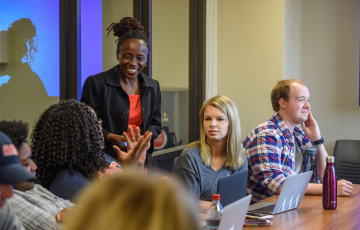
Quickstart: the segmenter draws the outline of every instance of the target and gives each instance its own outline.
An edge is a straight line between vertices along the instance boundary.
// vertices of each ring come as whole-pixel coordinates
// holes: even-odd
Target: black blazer
[[[127,131],[129,115],[130,102],[127,94],[121,85],[118,72],[119,68],[119,64],[109,70],[95,75],[89,76],[84,83],[81,101],[93,108],[98,118],[103,119],[103,127],[102,131],[105,139],[109,133],[122,135],[122,133]],[[151,131],[153,134],[151,147],[148,152],[152,154],[153,148],[153,139],[157,137],[162,131],[161,120],[161,93],[159,83],[155,80],[150,78],[141,72],[138,76],[138,80],[140,84],[140,88],[141,108],[143,121],[142,134],[147,131]],[[106,142],[105,152],[115,159],[117,159],[116,154],[112,147],[115,144]]]

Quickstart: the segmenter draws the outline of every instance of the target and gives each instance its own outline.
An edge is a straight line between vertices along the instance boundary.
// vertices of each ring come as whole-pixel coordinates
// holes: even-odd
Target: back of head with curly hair
[[[57,173],[64,169],[68,169],[70,172],[77,171],[89,178],[93,176],[100,170],[107,166],[102,153],[103,143],[103,139],[98,122],[94,112],[86,105],[75,100],[62,101],[49,107],[40,117],[31,135],[31,147],[33,154],[33,159],[38,167],[37,172],[38,182],[47,188],[51,185]]]

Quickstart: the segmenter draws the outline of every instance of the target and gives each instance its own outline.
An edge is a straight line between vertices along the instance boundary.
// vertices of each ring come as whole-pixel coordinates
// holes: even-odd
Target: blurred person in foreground
[[[18,230],[16,229],[24,230],[23,226],[22,226],[7,200],[13,196],[13,185],[21,183],[25,181],[32,181],[36,178],[32,174],[23,168],[19,163],[18,157],[18,153],[15,147],[10,140],[4,133],[0,132],[0,229],[13,230]]]
[[[105,179],[102,183],[98,181],[93,187],[89,187],[81,195],[79,201],[82,205],[78,208],[78,212],[67,221],[64,229],[69,230],[87,229],[88,230],[115,229],[138,230],[194,230],[198,229],[198,225],[191,197],[180,185],[175,182],[156,175],[146,176],[135,173],[122,173]]]
[[[14,185],[14,196],[8,200],[10,204],[23,226],[27,229],[57,229],[60,223],[66,218],[67,214],[72,211],[75,205],[68,200],[65,200],[55,195],[40,185],[36,184],[32,181],[26,181],[19,184]],[[35,163],[31,159],[32,154],[29,146],[26,141],[29,129],[28,124],[21,121],[0,121],[0,131],[4,132],[11,140],[15,146],[19,154],[19,163],[27,170],[35,176],[37,167]]]

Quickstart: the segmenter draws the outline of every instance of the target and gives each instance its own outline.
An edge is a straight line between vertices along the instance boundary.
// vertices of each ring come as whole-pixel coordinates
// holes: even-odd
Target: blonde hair
[[[66,223],[64,229],[71,230],[85,229],[89,230],[114,229],[139,230],[150,230],[154,229],[161,230],[178,230],[183,229],[194,230],[198,228],[195,212],[189,195],[176,183],[167,179],[163,179],[159,176],[145,176],[133,172],[132,174],[121,173],[107,178],[103,181],[97,181],[94,186],[87,189],[80,197],[78,203],[81,204],[74,216]]]
[[[291,88],[290,88],[293,83],[298,83],[303,85],[306,86],[305,83],[299,80],[295,79],[286,79],[282,80],[279,80],[276,84],[272,90],[271,95],[271,99],[272,107],[275,112],[277,112],[281,109],[280,108],[279,100],[282,98],[286,101],[288,102],[290,97],[290,92]]]
[[[200,155],[203,162],[206,166],[209,166],[211,161],[211,149],[210,145],[206,142],[206,136],[204,128],[204,114],[206,107],[210,105],[215,107],[219,109],[228,118],[229,122],[229,126],[227,138],[227,147],[226,145],[227,158],[225,162],[225,166],[232,170],[240,167],[244,162],[244,154],[242,150],[241,143],[241,135],[240,118],[238,112],[237,106],[232,100],[227,97],[219,95],[205,101],[199,113],[200,119],[200,141],[194,142],[188,145],[188,147],[199,147],[200,151]]]

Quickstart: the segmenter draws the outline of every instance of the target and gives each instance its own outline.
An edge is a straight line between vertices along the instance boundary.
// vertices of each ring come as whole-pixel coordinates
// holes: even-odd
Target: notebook
[[[223,206],[224,207],[246,196],[246,191],[248,174],[248,170],[241,172],[224,177],[218,180],[217,193],[218,194],[220,194],[220,201]]]
[[[272,214],[272,215],[276,214],[297,208],[301,203],[307,187],[313,173],[312,171],[308,171],[300,174],[289,176],[286,178],[279,196],[277,202],[275,203],[264,202],[255,204],[249,207],[249,212],[254,212]]]

